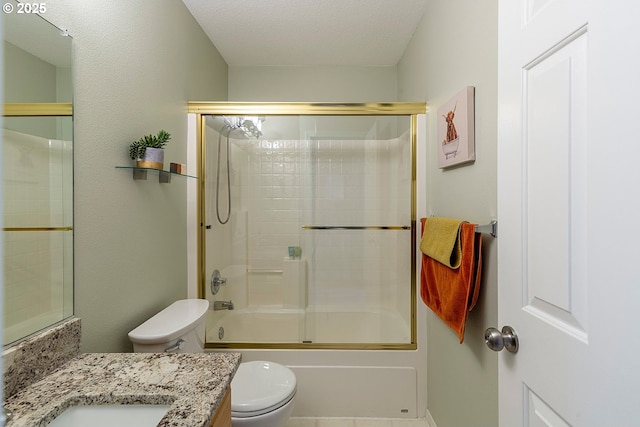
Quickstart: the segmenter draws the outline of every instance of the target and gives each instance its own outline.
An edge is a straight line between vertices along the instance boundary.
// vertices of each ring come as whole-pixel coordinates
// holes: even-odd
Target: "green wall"
[[[127,150],[130,141],[165,128],[173,137],[166,150],[165,162],[186,163],[187,100],[227,100],[227,65],[181,1],[159,0],[133,3],[127,0],[61,0],[47,5],[47,18],[57,26],[68,29],[74,44],[74,68],[75,224],[75,312],[83,321],[82,350],[88,352],[115,352],[133,350],[126,333],[175,300],[187,297],[186,204],[186,184],[183,178],[175,178],[171,184],[159,184],[156,176],[150,176],[148,181],[133,181],[131,172],[115,169],[115,165],[130,165]]]
[[[496,217],[497,203],[497,145],[497,0],[434,0],[429,2],[425,15],[398,66],[399,100],[426,100],[428,108],[428,130],[427,215],[461,218],[478,223],[485,223]],[[486,236],[483,241],[483,280],[478,305],[470,314],[466,326],[465,341],[460,345],[456,335],[422,303],[420,308],[427,311],[427,407],[438,427],[481,427],[498,426],[497,354],[485,348],[483,334],[485,329],[497,323],[497,240]],[[467,85],[476,87],[475,104],[476,161],[469,165],[443,170],[437,168],[437,156],[436,114],[438,107]]]

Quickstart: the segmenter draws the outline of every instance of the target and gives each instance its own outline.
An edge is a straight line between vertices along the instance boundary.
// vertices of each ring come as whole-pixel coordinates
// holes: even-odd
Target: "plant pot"
[[[164,154],[164,149],[147,147],[145,150],[145,153],[142,159],[136,161],[136,166],[142,168],[147,168],[163,170]]]

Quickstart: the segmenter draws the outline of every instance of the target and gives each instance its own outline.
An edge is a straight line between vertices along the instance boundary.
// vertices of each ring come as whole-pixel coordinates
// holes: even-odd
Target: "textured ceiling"
[[[397,64],[423,15],[429,0],[182,0],[230,66],[247,66],[270,65],[293,66],[316,65],[375,65],[388,66]]]

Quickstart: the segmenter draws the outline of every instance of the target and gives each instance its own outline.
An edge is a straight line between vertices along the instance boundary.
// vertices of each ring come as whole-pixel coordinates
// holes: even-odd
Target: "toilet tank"
[[[133,345],[134,352],[156,352],[196,353],[204,351],[206,313],[209,306],[209,301],[204,299],[187,299],[177,301],[155,315],[127,334]]]

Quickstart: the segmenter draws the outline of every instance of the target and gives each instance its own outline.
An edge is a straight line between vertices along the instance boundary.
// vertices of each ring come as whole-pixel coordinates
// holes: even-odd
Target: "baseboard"
[[[425,416],[426,421],[428,426],[431,427],[437,427],[437,426],[429,411],[430,410],[427,410]]]

